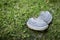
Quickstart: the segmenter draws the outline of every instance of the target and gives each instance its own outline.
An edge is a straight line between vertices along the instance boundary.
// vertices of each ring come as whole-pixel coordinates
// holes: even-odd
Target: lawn
[[[60,40],[60,0],[0,0],[0,40]],[[46,10],[50,11],[53,16],[53,20],[49,26],[50,27],[46,30],[41,32],[42,31],[35,31],[28,28],[26,24],[27,20],[31,17],[38,17],[41,11],[46,11]]]

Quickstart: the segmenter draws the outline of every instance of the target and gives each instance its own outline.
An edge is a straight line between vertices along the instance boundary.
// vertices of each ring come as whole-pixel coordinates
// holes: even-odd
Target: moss
[[[48,1],[42,0],[0,0],[0,39],[3,40],[59,40],[60,38],[60,7],[59,3],[60,1],[56,1],[46,0]],[[29,29],[26,24],[27,20],[31,17],[39,17],[37,16],[41,13],[39,12],[43,10],[49,10],[53,16],[53,20],[51,24],[50,23],[49,27],[46,31],[40,32]],[[41,35],[42,33],[42,37]],[[41,37],[40,38],[40,36],[41,36]]]

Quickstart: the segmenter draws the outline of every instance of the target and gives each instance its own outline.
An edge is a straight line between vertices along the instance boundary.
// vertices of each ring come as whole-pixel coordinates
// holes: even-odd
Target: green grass
[[[48,1],[42,0],[0,0],[0,39],[3,40],[60,40],[60,0],[46,0]],[[51,24],[50,24],[48,29],[45,31],[41,32],[32,30],[28,28],[26,24],[27,20],[31,17],[38,17],[40,13],[40,11],[46,11],[46,10],[50,11],[53,16],[53,20]]]

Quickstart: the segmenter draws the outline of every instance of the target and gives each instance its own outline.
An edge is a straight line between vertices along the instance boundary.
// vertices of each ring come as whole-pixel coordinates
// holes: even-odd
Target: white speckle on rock
[[[37,18],[29,18],[29,20],[27,22],[27,26],[31,29],[41,31],[46,30],[48,28],[48,24],[52,21],[52,14],[51,16],[50,12],[46,11],[42,11],[39,17]]]

